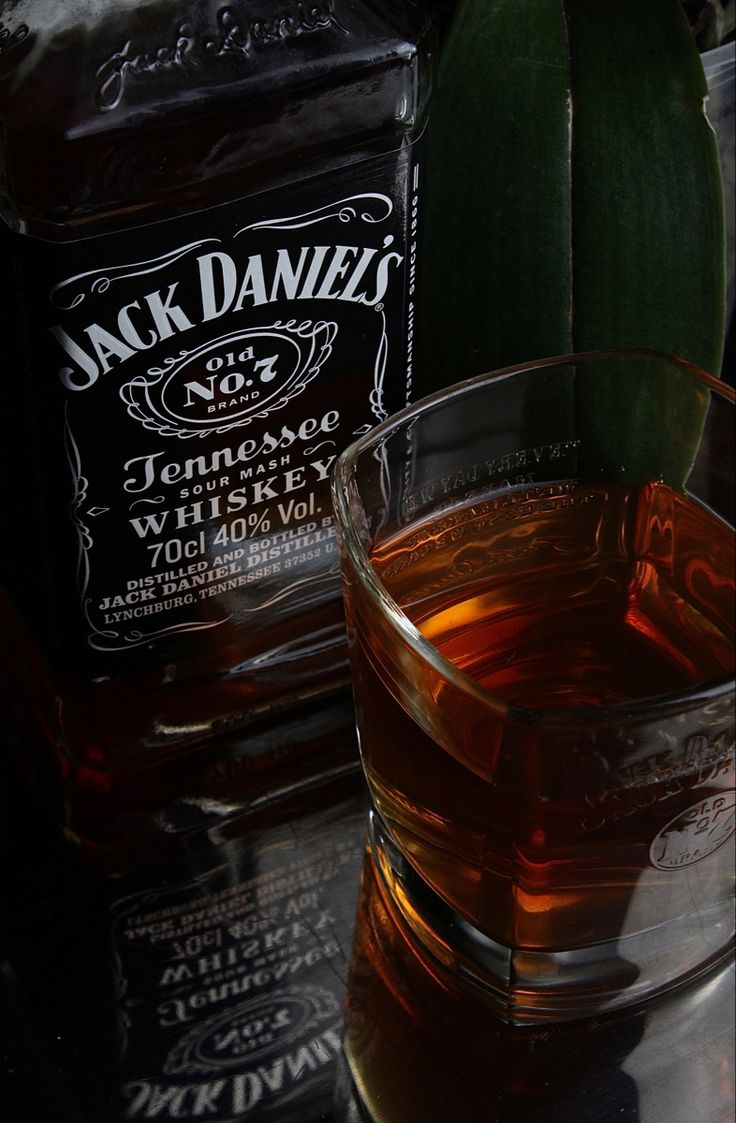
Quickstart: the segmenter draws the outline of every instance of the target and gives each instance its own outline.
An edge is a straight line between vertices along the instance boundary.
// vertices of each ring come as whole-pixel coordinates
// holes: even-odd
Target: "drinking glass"
[[[573,1018],[629,1005],[697,976],[724,959],[732,946],[734,854],[734,390],[683,361],[645,352],[598,352],[520,365],[454,385],[403,411],[362,437],[339,458],[333,483],[361,758],[370,795],[369,849],[387,902],[430,962],[438,961],[508,1021]]]

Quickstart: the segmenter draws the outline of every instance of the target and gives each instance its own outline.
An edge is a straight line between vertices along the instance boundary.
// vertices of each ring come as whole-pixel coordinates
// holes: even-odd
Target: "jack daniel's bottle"
[[[342,618],[328,479],[336,454],[358,434],[407,402],[411,392],[415,250],[419,195],[419,140],[427,98],[433,31],[423,6],[409,0],[0,0],[1,231],[11,299],[4,298],[3,442],[6,449],[3,641],[6,695],[86,782],[104,786],[115,771],[150,761],[337,687],[346,680]]]

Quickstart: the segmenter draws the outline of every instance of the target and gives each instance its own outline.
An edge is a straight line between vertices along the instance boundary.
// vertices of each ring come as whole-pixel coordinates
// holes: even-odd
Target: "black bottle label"
[[[232,626],[265,630],[339,596],[336,548],[328,482],[335,457],[352,439],[410,400],[413,299],[412,224],[417,205],[416,145],[408,148],[291,186],[134,230],[59,245],[16,236],[28,368],[34,436],[27,454],[36,460],[45,546],[48,618],[93,673],[104,673],[109,662],[133,651],[136,661],[171,657],[171,644]],[[37,600],[43,567],[38,557],[24,570],[27,595]]]

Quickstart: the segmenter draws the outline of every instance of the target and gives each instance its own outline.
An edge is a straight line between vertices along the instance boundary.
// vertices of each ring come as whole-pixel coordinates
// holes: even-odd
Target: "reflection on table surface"
[[[531,1123],[732,1123],[734,1115],[734,966],[639,1009],[577,1023],[515,1028],[497,1021],[484,1008],[451,1000],[441,978],[422,970],[385,907],[366,865],[359,895],[364,850],[365,802],[358,769],[341,769],[252,812],[240,799],[200,807],[180,830],[182,805],[149,818],[146,844],[137,839],[134,862],[103,871],[89,868],[38,804],[6,754],[0,767],[0,831],[5,873],[0,940],[0,1123],[118,1123],[147,1120],[223,1123]],[[223,776],[248,754],[241,739],[236,750],[223,743]],[[330,735],[350,745],[352,732],[333,720]],[[342,1061],[344,1031],[350,1068]]]
[[[732,961],[689,987],[683,987],[636,1009],[579,1021],[513,1026],[489,1015],[488,1002],[423,953],[390,901],[370,855],[365,855],[343,1030],[345,1061],[341,1061],[336,1100],[341,1123],[588,1123],[622,1120],[640,1123],[688,1123],[695,1120],[726,1123],[734,1119],[733,1015],[734,1003],[734,969]]]

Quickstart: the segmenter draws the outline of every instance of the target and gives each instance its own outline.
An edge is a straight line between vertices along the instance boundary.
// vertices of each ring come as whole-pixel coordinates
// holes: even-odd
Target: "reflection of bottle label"
[[[99,657],[129,651],[156,655],[157,643],[180,633],[205,632],[270,606],[282,616],[338,595],[337,558],[329,497],[330,470],[339,451],[358,435],[407,402],[410,390],[413,286],[412,203],[416,215],[416,173],[411,148],[261,195],[128,232],[55,246],[16,238],[30,314],[29,363],[41,418],[41,478],[55,555],[53,597],[66,637],[100,674],[108,664]]]
[[[673,870],[692,865],[707,857],[731,839],[736,831],[736,790],[724,790],[696,804],[672,820],[659,832],[650,848],[650,858],[656,869]]]
[[[310,1119],[329,1107],[340,1038],[345,965],[347,961],[364,824],[362,804],[346,803],[328,813],[299,821],[299,849],[295,849],[292,827],[229,844],[216,853],[211,870],[180,885],[139,889],[119,899],[112,910],[121,1051],[117,1079],[122,1119],[152,1119],[165,1108],[176,1119],[281,1119],[297,1104]]]

